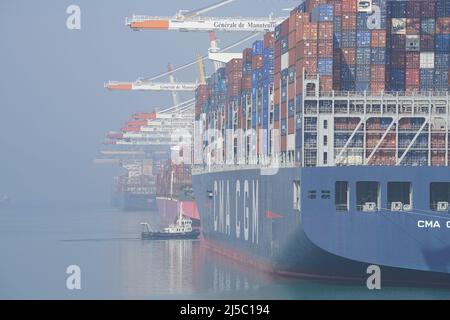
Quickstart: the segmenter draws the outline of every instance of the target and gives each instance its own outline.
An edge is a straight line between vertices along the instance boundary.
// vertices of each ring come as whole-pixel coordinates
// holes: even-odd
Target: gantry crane
[[[167,73],[170,83],[155,82],[146,80],[141,78],[133,82],[108,81],[108,82],[104,84],[104,87],[110,90],[119,91],[171,91],[174,101],[174,105],[178,105],[179,103],[176,92],[194,92],[199,84],[205,83],[205,74],[203,60],[205,59],[201,56],[196,59],[200,69],[200,83],[196,82],[176,82],[173,73],[173,68],[170,64]],[[208,59],[212,61],[214,66],[214,70],[216,71],[226,63],[235,58],[242,58],[242,53],[236,53],[222,52],[218,45],[217,37],[215,32],[209,32],[210,47],[208,50]]]
[[[210,6],[200,9],[192,11],[181,10],[172,17],[149,16],[141,15],[134,15],[130,18],[126,17],[126,25],[133,30],[160,30],[183,31],[199,31],[208,32],[212,31],[235,32],[256,32],[273,31],[276,25],[277,25],[287,18],[274,18],[271,14],[267,17],[203,17],[202,14],[232,2],[236,0],[224,0]]]

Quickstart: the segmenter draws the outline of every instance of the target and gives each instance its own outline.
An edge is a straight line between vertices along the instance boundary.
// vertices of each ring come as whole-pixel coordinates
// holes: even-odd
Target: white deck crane
[[[181,10],[172,17],[149,16],[141,15],[134,15],[130,18],[126,18],[126,25],[135,30],[160,30],[183,31],[193,31],[208,32],[212,31],[235,32],[256,32],[273,31],[276,25],[277,25],[287,18],[274,18],[271,14],[267,17],[203,17],[202,14],[232,2],[236,0],[225,0],[204,8],[192,11]]]

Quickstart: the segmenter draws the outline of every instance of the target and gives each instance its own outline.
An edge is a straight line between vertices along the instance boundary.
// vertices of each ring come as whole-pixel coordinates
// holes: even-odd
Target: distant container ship
[[[147,160],[145,161],[137,161],[136,164],[128,164],[124,166],[128,168],[127,173],[117,177],[114,180],[112,194],[112,199],[113,205],[127,211],[157,211],[156,198],[156,180],[152,173],[152,162]]]
[[[450,0],[416,1],[356,0],[307,0],[291,12],[290,17],[243,52],[243,59],[233,59],[209,78],[206,85],[199,85],[196,94],[196,145],[193,184],[205,240],[210,246],[223,253],[262,269],[281,274],[345,280],[365,278],[368,265],[379,264],[385,281],[450,285],[450,171],[449,167],[450,87]]]
[[[160,171],[157,176],[156,187],[156,200],[161,221],[163,225],[168,225],[173,223],[177,220],[180,207],[182,208],[182,214],[192,220],[194,228],[200,226],[200,218],[192,187],[192,182],[191,165],[183,164],[176,164],[170,160],[167,160],[161,167]]]

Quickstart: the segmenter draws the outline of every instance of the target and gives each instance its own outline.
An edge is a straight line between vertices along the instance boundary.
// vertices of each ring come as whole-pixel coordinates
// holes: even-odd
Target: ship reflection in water
[[[364,284],[342,285],[278,277],[261,272],[212,251],[200,240],[145,241],[140,239],[140,222],[146,221],[159,228],[157,213],[139,212],[124,212],[102,207],[22,206],[15,203],[7,208],[0,208],[0,298],[5,299],[13,298],[42,299],[54,298],[61,299],[272,299],[418,299],[450,299],[450,290],[430,288],[403,288],[382,286],[382,290],[369,291]],[[73,263],[81,267],[81,290],[66,290],[66,268]]]

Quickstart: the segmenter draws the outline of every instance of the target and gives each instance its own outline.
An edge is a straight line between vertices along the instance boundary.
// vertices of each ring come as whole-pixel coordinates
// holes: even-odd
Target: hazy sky
[[[189,33],[154,31],[133,32],[124,25],[126,16],[133,14],[172,15],[180,9],[192,9],[199,8],[218,1],[180,0],[153,1],[147,0],[110,1],[106,0],[0,0],[0,9],[0,195],[9,194],[13,199],[24,200],[101,202],[109,201],[111,181],[118,168],[94,165],[92,161],[96,156],[106,132],[119,129],[132,113],[170,105],[172,96],[168,93],[122,92],[109,92],[102,87],[106,80],[134,80],[141,76],[151,76],[165,71],[169,61],[176,66],[192,61],[198,54],[205,54],[209,46],[207,33]],[[280,9],[293,7],[301,1],[287,0],[238,0],[233,3],[207,14],[213,16],[263,16],[272,12],[278,16],[288,14]],[[66,25],[66,9],[71,3],[81,7],[81,30],[67,30]],[[192,68],[175,75],[179,80],[192,81],[198,77],[197,68]],[[240,34],[218,34],[223,47],[246,35]]]

